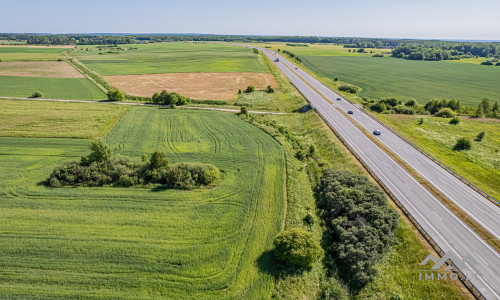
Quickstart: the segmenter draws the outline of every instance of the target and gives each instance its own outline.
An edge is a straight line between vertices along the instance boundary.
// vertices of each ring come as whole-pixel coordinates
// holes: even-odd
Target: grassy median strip
[[[497,251],[500,252],[500,241],[495,237],[475,220],[461,209],[450,199],[424,178],[397,155],[389,149],[381,142],[373,137],[372,134],[342,111],[337,106],[331,105],[351,121],[351,123],[355,126],[381,149],[394,160],[410,174],[425,188],[434,196],[438,199],[451,211],[473,230],[483,239]],[[296,73],[288,67],[295,74],[305,82],[310,87],[329,103],[333,103],[328,98],[302,78],[301,76]]]

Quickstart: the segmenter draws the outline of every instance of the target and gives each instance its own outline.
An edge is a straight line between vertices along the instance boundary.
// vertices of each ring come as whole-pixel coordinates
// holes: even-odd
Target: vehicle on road
[[[341,98],[339,97],[337,97],[336,100],[341,100]]]
[[[279,62],[279,58],[276,58],[275,62]]]
[[[353,112],[354,111],[350,110],[349,109],[348,114],[353,114]]]
[[[380,130],[376,130],[372,133],[375,135],[381,135],[381,134]]]

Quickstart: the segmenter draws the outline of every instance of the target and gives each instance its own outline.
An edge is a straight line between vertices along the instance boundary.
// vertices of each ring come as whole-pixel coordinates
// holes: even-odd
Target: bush
[[[266,90],[267,93],[274,93],[274,88],[272,88],[269,84]]]
[[[314,223],[314,218],[309,212],[303,219],[304,223],[308,225],[313,225]]]
[[[447,107],[440,109],[436,114],[436,116],[446,118],[456,117],[456,113],[451,109]]]
[[[477,136],[476,140],[479,141],[480,141],[484,138],[485,134],[485,131],[481,131],[483,132],[480,132]]]
[[[459,120],[461,119],[457,117],[453,117],[450,121],[449,123],[455,125],[459,124],[461,120]]]
[[[110,89],[107,94],[108,100],[113,101],[120,101],[125,99],[125,97],[122,91],[114,89]]]
[[[240,110],[240,114],[247,115],[248,115],[248,107],[246,106],[241,106]]]
[[[355,87],[350,85],[344,85],[346,84],[339,86],[339,90],[344,92],[355,93],[358,91],[358,88]]]
[[[373,57],[384,57],[384,55],[379,53],[375,54],[374,53]]]
[[[174,92],[173,93],[169,93],[165,90],[161,90],[163,91],[160,93],[155,93],[152,97],[152,102],[156,104],[160,104],[169,105],[173,107],[175,105],[183,105],[191,103],[191,99],[189,98]]]
[[[466,138],[462,138],[458,139],[454,147],[453,146],[453,150],[460,151],[465,150],[469,150],[472,148],[472,144],[470,140]]]
[[[253,86],[248,86],[246,90],[245,89],[245,93],[250,93],[255,91],[255,87]]]
[[[180,163],[169,168],[164,178],[162,178],[160,183],[162,183],[171,188],[184,189],[190,189],[205,185],[209,185],[216,181],[220,176],[220,170],[211,164],[193,163]]]
[[[500,66],[500,62],[498,62],[494,65],[496,66]]]
[[[322,253],[322,249],[318,241],[316,241],[311,233],[299,228],[292,228],[294,229],[287,230],[277,235],[274,239],[273,243],[275,247],[274,252],[277,259],[291,265],[299,267],[307,268],[314,262],[318,260]]]
[[[494,65],[494,63],[490,60],[485,61],[481,62],[481,65]]]
[[[295,153],[295,157],[299,160],[303,161],[304,160],[306,156],[306,152],[304,150],[300,149]]]
[[[39,91],[35,91],[32,95],[31,97],[34,98],[38,98],[43,97],[43,94]]]

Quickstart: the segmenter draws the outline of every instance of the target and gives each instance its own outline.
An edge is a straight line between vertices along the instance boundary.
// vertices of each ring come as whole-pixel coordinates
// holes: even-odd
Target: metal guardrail
[[[374,117],[363,108],[359,110],[369,117],[387,129],[400,138],[415,149],[437,164],[455,177],[487,199],[495,205],[500,207],[500,202],[464,178],[452,170],[441,162],[406,138],[393,129],[383,122]],[[351,100],[343,98],[353,105],[356,105]]]
[[[352,148],[330,124],[325,119],[318,111],[318,114],[324,121],[341,142],[354,156],[382,188],[384,191],[405,215],[431,246],[441,257],[445,255],[445,253],[441,248],[419,223],[403,205],[392,193],[380,179],[371,169]],[[468,280],[466,276],[454,262],[450,259],[447,265],[451,265],[454,269],[457,275],[460,280],[476,299],[486,299],[473,283]]]

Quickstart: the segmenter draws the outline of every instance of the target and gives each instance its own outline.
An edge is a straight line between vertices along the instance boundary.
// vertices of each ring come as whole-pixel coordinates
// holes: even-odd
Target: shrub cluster
[[[308,267],[320,257],[323,251],[320,244],[316,241],[311,233],[299,228],[292,228],[294,229],[287,230],[277,235],[274,239],[273,243],[275,247],[274,252],[277,259],[291,265],[304,268]]]
[[[142,184],[162,184],[165,188],[182,189],[191,189],[212,184],[220,177],[220,172],[217,167],[210,164],[196,163],[181,163],[170,166],[164,152],[157,151],[153,152],[149,160],[146,154],[142,161],[132,159],[118,155],[113,155],[111,149],[104,140],[100,139],[92,142],[89,147],[92,152],[87,156],[82,157],[80,162],[75,161],[66,163],[55,168],[50,175],[47,181],[49,186],[53,187],[74,186],[95,186],[112,185],[125,187]]]
[[[179,94],[174,92],[170,93],[169,93],[165,90],[164,90],[160,93],[155,93],[152,97],[152,102],[156,104],[173,105],[185,105],[190,103],[191,99],[188,97]]]
[[[113,101],[120,101],[125,99],[125,96],[122,91],[114,89],[110,89],[107,94],[108,100]]]
[[[453,148],[453,150],[460,151],[465,150],[469,150],[472,148],[472,144],[470,140],[464,137],[463,138],[459,138]]]
[[[349,85],[344,84],[339,87],[339,89],[340,91],[352,93],[356,93],[358,90],[358,88],[354,86],[350,85]]]
[[[375,265],[381,258],[384,253],[388,251],[395,239],[394,233],[397,228],[399,216],[396,211],[389,206],[383,192],[366,177],[345,171],[339,171],[327,170],[323,175],[316,189],[317,206],[322,210],[321,217],[326,227],[324,239],[324,245],[327,255],[334,259],[337,265],[339,274],[352,290],[358,290],[367,284],[376,275]]]

